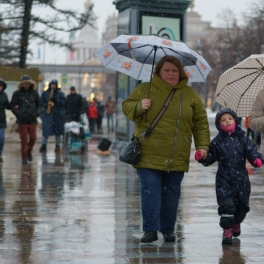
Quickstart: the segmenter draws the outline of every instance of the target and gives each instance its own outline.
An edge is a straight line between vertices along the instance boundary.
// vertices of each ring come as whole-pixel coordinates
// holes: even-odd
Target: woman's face
[[[177,67],[172,63],[168,62],[165,62],[162,67],[159,74],[162,80],[166,82],[168,84],[172,86],[178,84],[179,82],[179,71]]]

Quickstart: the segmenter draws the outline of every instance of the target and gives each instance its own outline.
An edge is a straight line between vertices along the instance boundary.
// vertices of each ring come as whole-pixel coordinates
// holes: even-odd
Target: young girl
[[[218,170],[216,176],[216,193],[218,206],[218,214],[221,216],[220,221],[220,225],[223,229],[223,237],[222,244],[232,244],[232,236],[236,237],[240,235],[241,231],[240,225],[245,218],[250,209],[249,207],[250,183],[246,167],[246,159],[255,167],[261,167],[263,163],[263,158],[261,154],[257,152],[257,149],[255,145],[249,138],[245,136],[245,132],[238,126],[238,116],[229,107],[218,112],[216,116],[215,124],[220,133],[212,140],[207,157],[202,159],[199,150],[195,154],[195,159],[197,160],[205,166],[209,166],[218,160]]]

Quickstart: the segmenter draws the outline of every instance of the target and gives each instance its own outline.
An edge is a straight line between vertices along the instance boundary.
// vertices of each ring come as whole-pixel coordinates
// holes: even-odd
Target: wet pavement
[[[108,156],[98,155],[96,150],[97,142],[93,141],[89,144],[87,153],[81,154],[54,153],[54,143],[48,144],[48,150],[46,154],[38,153],[39,143],[35,146],[33,163],[26,165],[21,165],[20,147],[19,143],[13,142],[5,143],[4,162],[0,168],[0,264],[18,264],[16,263],[57,264],[67,263],[82,264],[169,263],[196,264],[233,263],[237,264],[250,263],[264,263],[264,169],[252,169],[248,164],[252,186],[251,210],[242,225],[242,233],[239,239],[234,239],[232,246],[221,246],[222,231],[220,227],[214,188],[216,165],[205,168],[195,162],[192,157],[190,172],[186,174],[182,186],[182,191],[176,228],[177,239],[176,243],[164,243],[160,233],[158,241],[148,244],[139,243],[142,233],[139,188],[139,181],[134,169],[127,165],[119,162],[117,156],[113,153]]]

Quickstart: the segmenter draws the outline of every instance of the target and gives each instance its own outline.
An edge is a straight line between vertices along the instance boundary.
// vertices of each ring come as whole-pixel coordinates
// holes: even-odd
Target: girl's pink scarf
[[[230,126],[225,126],[221,124],[220,125],[221,130],[222,130],[230,134],[234,132],[235,130],[236,125],[236,121],[234,121],[234,123]]]

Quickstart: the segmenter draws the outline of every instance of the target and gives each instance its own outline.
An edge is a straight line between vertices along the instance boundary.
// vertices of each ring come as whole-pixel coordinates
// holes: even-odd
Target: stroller
[[[66,150],[70,153],[84,153],[86,149],[87,140],[86,142],[87,134],[87,130],[86,126],[74,121],[71,122],[67,123],[66,122],[65,126],[64,145]]]

